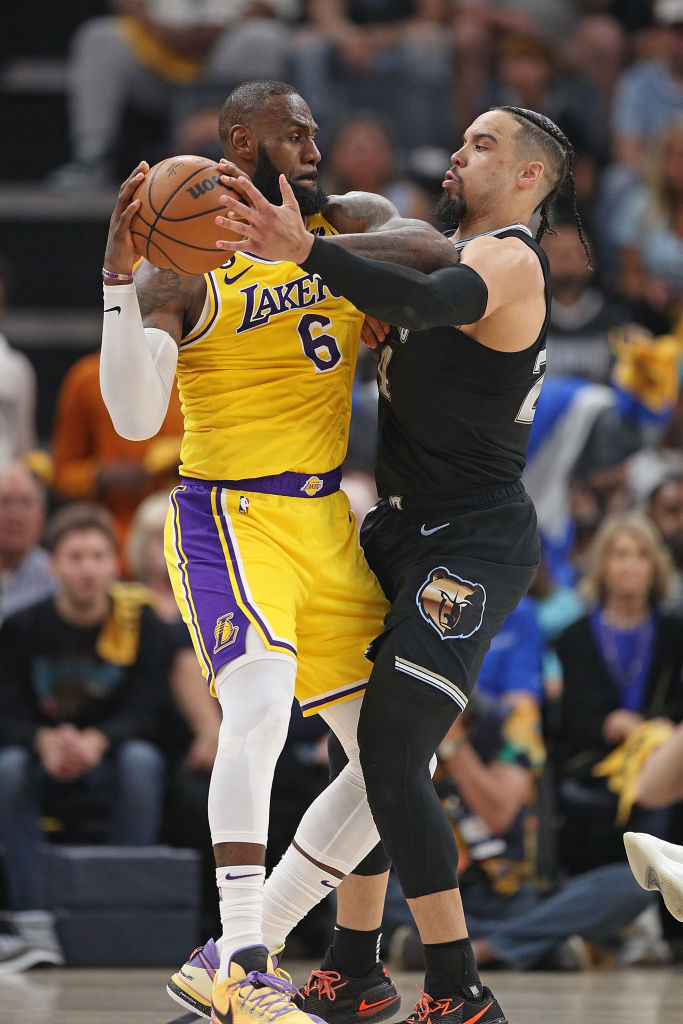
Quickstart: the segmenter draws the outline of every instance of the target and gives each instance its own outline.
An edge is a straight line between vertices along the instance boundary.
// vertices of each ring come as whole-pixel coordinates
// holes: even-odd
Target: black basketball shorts
[[[370,645],[366,655],[373,662],[385,638],[391,632],[395,669],[445,692],[464,710],[493,637],[527,591],[541,554],[534,505],[519,481],[472,496],[461,502],[443,499],[427,504],[422,499],[384,498],[368,513],[361,530],[361,542],[368,562],[391,604],[382,632]]]

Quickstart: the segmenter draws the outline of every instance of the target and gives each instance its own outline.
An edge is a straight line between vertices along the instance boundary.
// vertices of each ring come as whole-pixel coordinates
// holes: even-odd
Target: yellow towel
[[[662,719],[642,722],[628,738],[593,768],[593,776],[606,778],[608,788],[619,796],[617,812],[615,823],[621,827],[628,821],[635,799],[638,778],[647,758],[667,740],[673,729],[672,724]]]

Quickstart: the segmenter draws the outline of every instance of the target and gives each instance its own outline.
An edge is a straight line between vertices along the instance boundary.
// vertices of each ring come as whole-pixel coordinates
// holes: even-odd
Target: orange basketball
[[[242,235],[217,226],[215,219],[218,214],[226,215],[228,210],[217,201],[220,194],[231,194],[238,199],[242,198],[220,182],[221,169],[216,162],[200,156],[182,155],[165,159],[149,169],[134,195],[141,203],[131,222],[131,230],[136,251],[155,266],[191,275],[199,275],[216,268],[228,259],[230,254],[214,246],[217,239],[238,240]]]

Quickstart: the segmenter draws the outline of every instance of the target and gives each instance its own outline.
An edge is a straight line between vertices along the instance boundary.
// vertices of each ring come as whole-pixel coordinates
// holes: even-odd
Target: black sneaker
[[[351,977],[332,968],[329,949],[320,968],[312,972],[306,984],[300,989],[301,1007],[306,1014],[317,1016],[330,1024],[357,1024],[360,1020],[374,1024],[395,1015],[400,1007],[401,998],[384,965],[379,961],[369,974],[360,978]]]
[[[490,989],[484,986],[481,1000],[470,999],[461,994],[451,998],[435,999],[424,993],[414,1009],[413,1014],[400,1024],[451,1024],[508,1024],[507,1019]]]

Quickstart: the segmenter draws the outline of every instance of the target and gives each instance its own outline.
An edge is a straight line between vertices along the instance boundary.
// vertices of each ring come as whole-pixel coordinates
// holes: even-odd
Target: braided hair
[[[544,155],[552,177],[555,183],[540,205],[540,221],[535,240],[539,242],[546,233],[553,233],[550,223],[550,211],[554,201],[566,185],[569,190],[572,213],[576,224],[577,232],[587,258],[588,265],[591,266],[591,256],[577,204],[576,185],[574,174],[574,150],[572,144],[558,126],[548,117],[536,111],[514,106],[499,106],[491,109],[499,110],[510,114],[520,126],[519,141],[523,143],[530,143],[540,149]]]

